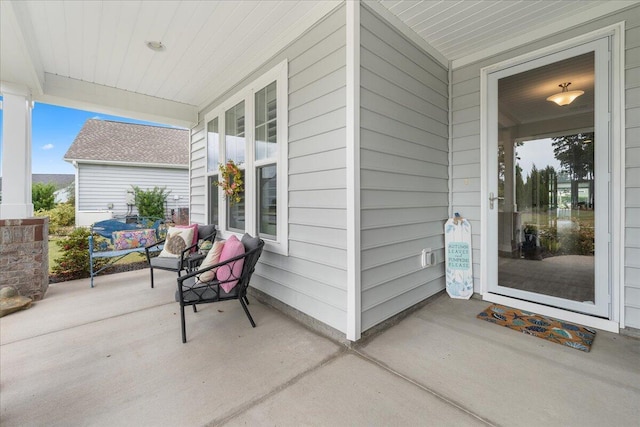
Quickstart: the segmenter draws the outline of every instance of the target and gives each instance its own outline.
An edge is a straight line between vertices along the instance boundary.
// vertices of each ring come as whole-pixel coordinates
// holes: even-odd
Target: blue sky
[[[36,103],[32,113],[32,173],[47,174],[75,173],[75,168],[69,163],[63,160],[64,155],[83,126],[86,120],[92,118],[142,124],[155,124],[147,122],[92,112],[40,103]],[[0,112],[0,129],[2,129],[3,116]],[[2,145],[2,132],[0,132],[0,148]]]

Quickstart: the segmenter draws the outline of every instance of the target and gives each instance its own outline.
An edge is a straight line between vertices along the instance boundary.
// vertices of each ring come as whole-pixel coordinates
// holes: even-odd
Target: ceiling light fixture
[[[549,101],[554,102],[560,106],[564,106],[569,104],[573,102],[576,98],[584,94],[584,91],[580,90],[576,90],[568,91],[568,86],[572,83],[570,82],[559,84],[559,87],[563,88],[561,92],[548,97],[546,100]]]
[[[167,48],[163,44],[163,43],[159,41],[148,41],[144,43],[146,44],[146,46],[150,49],[157,52],[163,51]]]

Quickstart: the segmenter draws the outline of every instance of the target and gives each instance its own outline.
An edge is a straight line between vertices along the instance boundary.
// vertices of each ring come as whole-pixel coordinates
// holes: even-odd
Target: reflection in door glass
[[[502,78],[498,82],[498,236],[498,286],[526,292],[522,297],[537,301],[547,301],[542,298],[552,297],[592,304],[595,298],[595,215],[596,204],[594,162],[594,104],[593,85],[594,53],[590,53]],[[561,106],[547,100],[547,93],[557,91],[557,86],[564,81],[573,81],[576,88],[585,93],[569,104]]]
[[[507,254],[503,249],[499,276],[501,285],[579,301],[593,301],[594,217],[594,136],[591,132],[559,137],[513,143],[514,160],[513,189],[515,194],[514,209],[507,221],[504,200],[500,206],[500,215],[508,227],[503,234],[508,233],[513,237]],[[506,166],[503,147],[499,153],[499,190],[504,197]],[[525,266],[524,261],[545,261],[540,264]]]

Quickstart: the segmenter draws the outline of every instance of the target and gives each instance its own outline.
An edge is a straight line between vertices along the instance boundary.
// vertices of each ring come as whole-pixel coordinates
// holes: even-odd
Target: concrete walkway
[[[350,350],[306,328],[277,311],[252,299],[250,309],[258,326],[253,330],[237,301],[200,306],[197,314],[187,310],[187,345],[180,342],[179,307],[174,301],[175,275],[158,271],[156,289],[149,289],[148,270],[99,277],[91,290],[86,279],[52,285],[45,299],[29,309],[0,319],[0,426],[198,426],[202,425],[315,426],[448,426],[483,425],[526,426],[637,426],[640,419],[640,340],[599,331],[590,354],[521,334],[474,318],[489,304],[481,301],[456,301],[442,295],[393,327]]]

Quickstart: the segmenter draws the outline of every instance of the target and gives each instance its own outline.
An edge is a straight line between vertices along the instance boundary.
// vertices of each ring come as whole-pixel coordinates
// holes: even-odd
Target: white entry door
[[[488,266],[488,293],[609,319],[611,315],[610,284],[610,127],[609,123],[610,81],[609,41],[607,37],[493,71],[487,74],[487,169],[485,210]],[[578,96],[571,102],[563,106],[547,99],[555,93]]]

